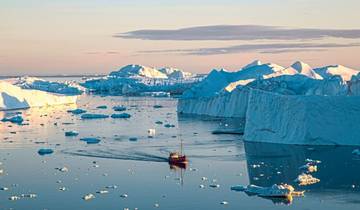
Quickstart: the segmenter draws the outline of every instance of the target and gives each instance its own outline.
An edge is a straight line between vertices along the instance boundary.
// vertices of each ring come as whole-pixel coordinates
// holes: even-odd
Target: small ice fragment
[[[320,182],[320,179],[318,179],[309,174],[308,174],[303,173],[299,175],[297,179],[294,180],[294,182],[296,182],[301,186],[309,185],[314,184]]]
[[[60,186],[59,191],[66,191],[66,188],[65,187],[61,187]]]
[[[96,192],[99,194],[106,194],[110,192],[106,190],[105,190],[100,190]]]
[[[42,148],[38,150],[38,154],[42,156],[44,155],[48,155],[53,153],[54,151],[52,149],[48,148]]]
[[[22,194],[21,197],[28,198],[35,198],[38,196],[35,194]]]
[[[354,149],[352,152],[353,156],[354,155],[360,156],[360,150],[358,149]]]
[[[126,111],[127,108],[124,106],[114,106],[113,109],[115,111],[121,112],[122,111]]]
[[[210,184],[209,186],[213,188],[219,188],[221,186],[218,184]]]
[[[0,190],[2,191],[6,191],[10,189],[6,187],[5,187],[1,187]]]
[[[228,205],[228,202],[227,201],[223,201],[219,204],[224,205]]]
[[[60,168],[56,168],[58,171],[63,172],[67,172],[70,170],[68,168],[64,166],[65,167]]]
[[[130,136],[129,141],[137,141],[139,139],[136,137],[131,137]]]
[[[111,118],[117,119],[118,118],[126,119],[131,117],[131,115],[127,113],[123,113],[119,114],[113,114],[112,113]]]
[[[80,134],[76,131],[67,131],[66,133],[65,131],[65,136],[69,137],[72,136],[77,136]]]
[[[117,187],[117,185],[111,185],[106,187],[108,189],[116,189]]]
[[[171,124],[165,124],[164,127],[167,128],[171,128],[175,127],[175,125]]]
[[[199,188],[205,188],[205,185],[201,184],[200,186],[199,184]]]
[[[158,208],[160,206],[157,202],[156,204],[155,202],[154,207]]]
[[[9,200],[16,201],[14,200],[19,200],[21,198],[18,196],[11,196],[10,195]]]
[[[109,118],[109,115],[101,114],[85,114],[81,115],[81,118],[84,119],[100,119]]]
[[[120,196],[120,197],[125,198],[129,197],[128,196],[127,194],[123,194],[121,195]]]
[[[80,140],[86,142],[88,144],[96,144],[100,142],[101,140],[97,138],[91,137],[88,137],[84,138],[80,138]]]
[[[204,181],[208,180],[208,178],[206,177],[202,177],[201,180]]]
[[[20,125],[24,120],[22,116],[18,115],[15,116],[2,118],[4,119],[0,120],[3,122],[10,122],[15,124],[19,124]]]
[[[90,193],[90,194],[85,195],[83,198],[85,200],[90,200],[95,198],[95,196],[94,195]]]
[[[154,129],[148,129],[147,133],[148,131],[148,136],[149,138],[153,138],[155,136],[156,132],[156,130]]]
[[[80,109],[76,109],[72,110],[69,110],[66,112],[74,114],[75,115],[86,113],[86,110]]]
[[[235,185],[237,186],[232,186],[230,189],[234,191],[245,191],[246,189],[246,187],[241,185]]]

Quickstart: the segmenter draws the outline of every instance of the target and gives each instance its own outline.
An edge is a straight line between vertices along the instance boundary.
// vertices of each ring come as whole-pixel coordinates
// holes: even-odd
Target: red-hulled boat
[[[180,164],[184,164],[188,163],[188,160],[185,154],[184,156],[182,153],[183,148],[182,139],[181,141],[181,148],[180,153],[178,152],[171,152],[168,159],[169,164],[177,165]]]

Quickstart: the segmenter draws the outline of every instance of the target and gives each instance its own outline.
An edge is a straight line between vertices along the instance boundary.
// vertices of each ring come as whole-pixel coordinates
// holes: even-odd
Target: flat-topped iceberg
[[[245,134],[244,138],[246,141],[309,145],[360,145],[360,132],[357,132],[360,124],[360,96],[334,96],[312,95],[283,95],[254,89],[250,91],[246,116]]]
[[[24,89],[32,89],[44,91],[54,93],[68,95],[79,95],[83,92],[82,88],[75,84],[72,84],[68,82],[63,82],[65,83],[59,82],[54,82],[35,77],[29,77],[25,76],[27,77],[20,77],[16,80],[15,80],[13,84],[18,86]]]
[[[76,103],[77,96],[67,96],[48,93],[43,91],[35,90],[31,90],[23,89],[17,86],[13,85],[8,82],[0,81],[0,110],[23,109],[23,108],[36,107],[48,106],[66,104],[72,104]]]

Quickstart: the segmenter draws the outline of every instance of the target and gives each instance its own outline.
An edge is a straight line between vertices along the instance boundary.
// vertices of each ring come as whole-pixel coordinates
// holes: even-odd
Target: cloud
[[[211,48],[183,49],[163,50],[154,50],[140,51],[137,53],[169,53],[191,55],[210,55],[229,54],[249,52],[270,53],[286,53],[290,52],[313,51],[323,51],[327,50],[331,48],[338,48],[359,47],[360,43],[341,44],[329,43],[320,44],[308,43],[274,43],[276,44],[270,43],[272,44],[249,44],[230,46],[227,47]]]
[[[360,29],[325,29],[303,28],[290,28],[274,26],[254,25],[214,25],[210,26],[205,26],[191,27],[172,30],[165,30],[161,29],[157,30],[138,30],[115,34],[114,37],[129,39],[158,40],[189,40],[187,41],[196,40],[270,40],[301,40],[320,39],[330,37],[339,38],[356,39],[360,38]]]

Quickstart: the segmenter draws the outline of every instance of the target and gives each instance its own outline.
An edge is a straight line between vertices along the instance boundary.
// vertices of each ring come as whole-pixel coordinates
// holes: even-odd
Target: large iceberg
[[[311,95],[285,95],[254,89],[250,91],[246,116],[245,134],[244,138],[246,141],[309,145],[360,145],[360,132],[358,132],[360,121],[360,96],[353,96],[351,97],[343,95],[337,96]]]
[[[30,77],[26,76],[24,77],[20,77],[14,81],[13,80],[13,84],[18,86],[24,89],[32,89],[44,91],[54,93],[68,95],[78,95],[82,94],[83,91],[81,87],[80,87],[74,83],[72,84],[69,82],[61,83],[63,82],[54,82],[35,77]]]
[[[56,105],[65,104],[72,104],[76,103],[77,96],[67,96],[48,93],[43,91],[35,90],[31,90],[23,89],[8,82],[0,81],[0,110],[22,109],[23,108],[36,107]]]
[[[167,92],[173,94],[182,94],[186,90],[199,81],[202,77],[177,69],[168,67],[157,69],[152,67],[148,67],[140,65],[132,65],[123,66],[120,70],[112,72],[107,76],[100,78],[90,79],[81,84],[82,86],[86,88],[91,92],[114,95],[140,95],[147,92]]]

